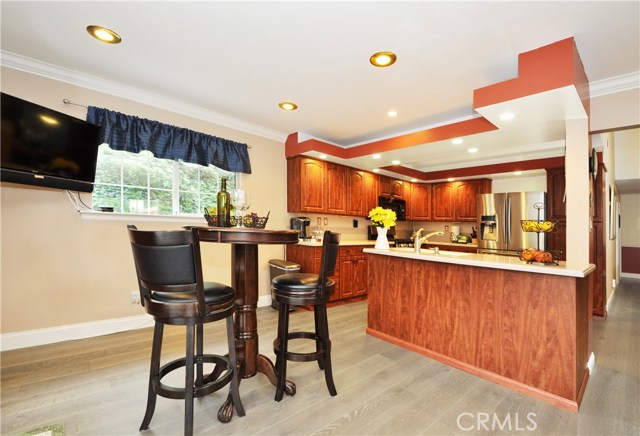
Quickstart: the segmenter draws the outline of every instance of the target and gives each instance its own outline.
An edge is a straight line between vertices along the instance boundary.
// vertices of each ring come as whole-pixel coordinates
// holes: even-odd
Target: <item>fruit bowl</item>
[[[540,250],[533,248],[527,248],[529,249],[522,250],[519,254],[519,259],[528,263],[534,263],[548,265],[557,265],[559,264],[557,260],[554,260],[554,253],[547,251]]]
[[[557,222],[551,221],[526,220],[525,220],[521,220],[521,226],[523,231],[528,232],[532,232],[541,233],[539,232],[549,233],[554,232],[557,228]]]

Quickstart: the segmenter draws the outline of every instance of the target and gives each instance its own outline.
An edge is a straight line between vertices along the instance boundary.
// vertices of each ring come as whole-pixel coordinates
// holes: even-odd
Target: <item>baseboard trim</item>
[[[149,315],[145,314],[144,315],[91,322],[18,332],[12,333],[0,334],[0,351],[5,351],[55,343],[71,340],[83,339],[153,326],[153,320]],[[259,296],[258,307],[271,305],[271,295]]]
[[[634,273],[622,272],[621,274],[621,278],[625,278],[640,279],[640,274]]]

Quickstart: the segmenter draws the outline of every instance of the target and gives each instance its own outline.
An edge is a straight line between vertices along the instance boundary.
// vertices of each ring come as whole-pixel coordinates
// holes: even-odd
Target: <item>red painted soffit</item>
[[[588,116],[590,109],[588,80],[573,37],[518,55],[518,76],[519,77],[475,90],[473,96],[473,105],[474,109],[508,101],[571,85],[575,86]],[[297,132],[290,134],[285,143],[285,156],[287,157],[311,151],[328,154],[339,158],[346,159],[460,137],[481,133],[497,129],[492,123],[482,117],[467,120],[351,147],[345,148],[315,139],[311,139],[299,142]],[[426,180],[453,177],[447,174],[455,173],[455,177],[487,174],[486,168],[496,168],[502,165],[512,167],[514,163],[499,164],[470,168],[462,168],[448,171],[422,172],[399,166],[384,167],[384,169],[408,176]],[[538,159],[530,162],[544,161],[547,159]]]

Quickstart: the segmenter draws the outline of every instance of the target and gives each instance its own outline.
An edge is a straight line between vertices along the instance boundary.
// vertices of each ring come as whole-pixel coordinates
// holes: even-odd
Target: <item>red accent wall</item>
[[[640,274],[640,247],[624,247],[624,245],[621,249],[621,272],[626,273]]]

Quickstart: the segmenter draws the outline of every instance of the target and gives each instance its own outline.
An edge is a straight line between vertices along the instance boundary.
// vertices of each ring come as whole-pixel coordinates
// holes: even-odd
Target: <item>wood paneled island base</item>
[[[473,266],[386,255],[368,254],[368,334],[395,344],[475,375],[545,401],[572,412],[577,412],[589,377],[588,363],[590,356],[591,304],[588,285],[589,277],[576,277]]]

